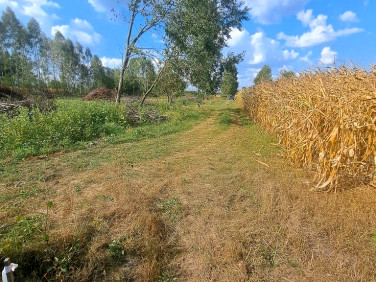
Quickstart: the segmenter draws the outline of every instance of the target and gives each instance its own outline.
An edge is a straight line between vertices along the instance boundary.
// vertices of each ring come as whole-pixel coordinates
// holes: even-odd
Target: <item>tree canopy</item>
[[[260,71],[259,71],[254,80],[254,84],[256,85],[260,83],[266,81],[264,82],[272,81],[272,72],[271,68],[267,65],[264,65]]]
[[[184,72],[184,77],[201,91],[208,94],[213,94],[220,86],[224,70],[223,65],[226,63],[221,52],[226,45],[226,41],[230,36],[231,28],[241,28],[242,21],[247,19],[248,10],[242,1],[230,0],[127,0],[127,4],[128,26],[124,58],[121,70],[118,89],[118,102],[123,88],[125,75],[132,54],[142,52],[142,46],[137,45],[141,36],[152,29],[162,30],[165,47],[164,57],[167,63],[170,54],[178,54],[180,67]],[[134,26],[138,24],[138,29]]]
[[[103,86],[110,88],[114,88],[114,71],[103,66],[101,60],[96,56],[93,57],[89,48],[85,48],[78,42],[73,43],[70,39],[64,37],[61,32],[57,32],[53,39],[49,39],[42,31],[38,22],[32,17],[25,27],[21,23],[9,7],[3,13],[0,22],[0,84],[27,89],[51,88],[64,93],[71,94],[78,92],[82,94],[87,92],[96,87]]]

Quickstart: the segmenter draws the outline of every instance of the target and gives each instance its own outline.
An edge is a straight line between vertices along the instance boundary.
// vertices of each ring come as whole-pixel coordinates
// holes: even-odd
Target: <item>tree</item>
[[[237,93],[238,83],[237,78],[235,74],[231,72],[226,70],[224,73],[222,84],[222,95],[229,96],[233,96]]]
[[[94,55],[91,61],[90,66],[91,72],[93,76],[93,88],[98,88],[102,86],[105,86],[105,75],[103,66],[101,61],[97,55]]]
[[[141,57],[135,57],[130,60],[129,65],[125,73],[124,78],[125,78],[124,85],[124,89],[123,93],[130,95],[139,95],[146,92],[152,84],[155,79],[155,71],[154,66],[151,60],[143,56]]]
[[[33,17],[28,23],[27,27],[27,31],[28,41],[27,39],[29,50],[29,58],[32,63],[33,68],[33,72],[37,75],[37,79],[41,82],[41,46],[43,41],[42,36],[42,32],[39,24]]]
[[[121,94],[123,90],[124,76],[126,70],[127,70],[130,58],[135,53],[139,53],[139,49],[136,45],[139,39],[147,32],[153,29],[153,28],[162,27],[163,20],[171,9],[171,4],[174,0],[126,0],[127,11],[129,14],[128,28],[124,58],[121,69],[118,87],[118,93],[116,98],[116,102],[120,102]],[[134,25],[139,24],[138,28]],[[114,9],[111,11],[115,12]]]
[[[279,75],[279,79],[287,79],[295,77],[295,73],[293,71],[289,70],[282,70]]]
[[[127,5],[129,17],[128,24],[128,30],[124,58],[120,74],[117,99],[119,103],[123,85],[123,80],[131,55],[141,51],[136,44],[143,34],[153,29],[157,29],[166,33],[164,37],[167,52],[165,54],[171,54],[168,49],[173,49],[183,58],[181,68],[185,68],[185,75],[191,83],[207,93],[214,93],[219,86],[222,77],[221,66],[222,50],[226,45],[226,41],[230,36],[232,28],[241,28],[241,22],[247,18],[248,9],[243,7],[243,2],[234,0],[128,0]],[[139,29],[135,28],[135,23],[140,23]],[[161,76],[157,75],[156,80]]]
[[[10,55],[9,67],[14,69],[15,71],[11,76],[11,84],[16,84],[14,85],[20,86],[22,82],[22,78],[26,78],[26,75],[31,74],[31,63],[27,57],[27,30],[23,27],[21,23],[16,17],[13,11],[8,7],[2,16],[2,36],[4,40],[2,43],[3,47],[1,48],[8,51]]]
[[[25,28],[9,7],[2,14],[0,22],[0,83],[21,88],[25,88],[29,90],[48,86],[57,90],[62,90],[72,93],[78,89],[82,92],[83,89],[88,89],[92,87],[93,82],[89,68],[92,56],[89,48],[84,49],[79,42],[73,43],[69,38],[65,38],[61,32],[57,32],[53,40],[49,39],[42,31],[39,24],[35,19],[31,18]],[[102,82],[107,86],[113,88],[115,75],[113,70],[102,68],[104,75]]]
[[[178,64],[174,64],[174,62],[170,61],[164,66],[164,70],[156,86],[156,91],[158,95],[167,95],[168,104],[172,104],[173,97],[183,93],[187,85],[182,76],[181,72],[179,72]]]
[[[242,61],[244,56],[244,53],[239,54],[235,55],[234,53],[229,53],[225,59],[224,60],[223,66],[224,74],[223,76],[221,89],[222,91],[222,95],[230,96],[234,96],[236,94],[238,86],[238,77],[237,79],[238,71],[236,65]]]
[[[186,76],[190,83],[206,94],[214,94],[219,87],[223,76],[225,60],[223,59],[222,50],[226,45],[226,40],[230,37],[230,33],[233,28],[241,28],[242,21],[247,19],[248,9],[244,7],[242,1],[230,0],[180,0],[177,4],[175,9],[166,25],[166,32],[171,45],[175,47],[184,60],[183,68]]]
[[[264,65],[260,71],[259,71],[254,80],[254,85],[256,85],[262,82],[267,81],[265,82],[272,81],[272,72],[271,68],[267,65]]]

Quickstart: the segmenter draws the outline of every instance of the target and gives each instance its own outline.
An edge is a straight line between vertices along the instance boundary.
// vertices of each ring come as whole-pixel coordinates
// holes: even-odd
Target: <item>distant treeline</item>
[[[9,7],[3,12],[0,22],[0,84],[28,91],[32,89],[45,89],[54,90],[58,93],[83,95],[96,88],[103,86],[112,89],[116,87],[119,77],[119,70],[105,67],[97,55],[93,55],[88,47],[84,48],[79,42],[73,43],[69,38],[65,38],[59,30],[52,39],[48,38],[41,29],[40,24],[32,17],[25,28]],[[138,57],[131,60],[129,70],[126,74],[124,92],[129,95],[141,93],[155,79],[155,71],[151,60],[143,57]]]

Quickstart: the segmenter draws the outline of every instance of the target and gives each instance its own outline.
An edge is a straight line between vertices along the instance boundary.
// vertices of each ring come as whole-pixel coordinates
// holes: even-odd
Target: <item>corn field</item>
[[[316,188],[320,190],[332,190],[343,189],[363,183],[371,183],[375,172],[376,152],[376,69],[374,65],[370,71],[342,66],[319,70],[319,69],[302,73],[297,77],[286,79],[280,79],[274,82],[266,82],[250,88],[242,90],[239,94],[250,117],[267,131],[278,136],[280,143],[286,151],[288,157],[297,165],[307,168],[316,172]]]

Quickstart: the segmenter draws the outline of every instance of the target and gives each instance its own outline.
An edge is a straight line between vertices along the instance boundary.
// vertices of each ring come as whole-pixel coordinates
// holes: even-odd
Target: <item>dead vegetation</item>
[[[353,187],[361,183],[371,183],[375,172],[376,153],[376,98],[375,94],[376,82],[376,69],[374,68],[369,72],[362,69],[343,67],[331,68],[303,73],[298,77],[280,80],[270,83],[265,83],[241,91],[244,98],[244,104],[251,118],[269,132],[277,135],[280,142],[286,150],[289,158],[296,164],[317,171],[317,189],[324,190]]]
[[[126,112],[127,110],[127,120],[130,124],[135,125],[136,125],[143,122],[147,122],[164,121],[169,119],[169,117],[168,116],[159,114],[155,109],[149,107],[149,108],[142,109],[139,107],[132,106],[128,106]]]
[[[102,100],[115,101],[116,97],[117,94],[115,90],[108,89],[105,87],[101,87],[93,90],[82,99],[85,101]]]
[[[52,111],[56,109],[56,107],[54,99],[56,95],[52,90],[45,89],[43,90],[34,90],[29,93],[21,93],[16,90],[4,85],[0,85],[0,114],[4,113],[11,117],[17,114],[18,110],[22,107],[26,107],[30,110],[34,108],[38,109],[42,112],[48,112]]]
[[[23,95],[12,89],[4,85],[0,85],[0,114],[3,113],[10,114],[18,108],[21,107],[30,107],[31,105],[29,101],[27,101],[27,98],[23,96]]]

